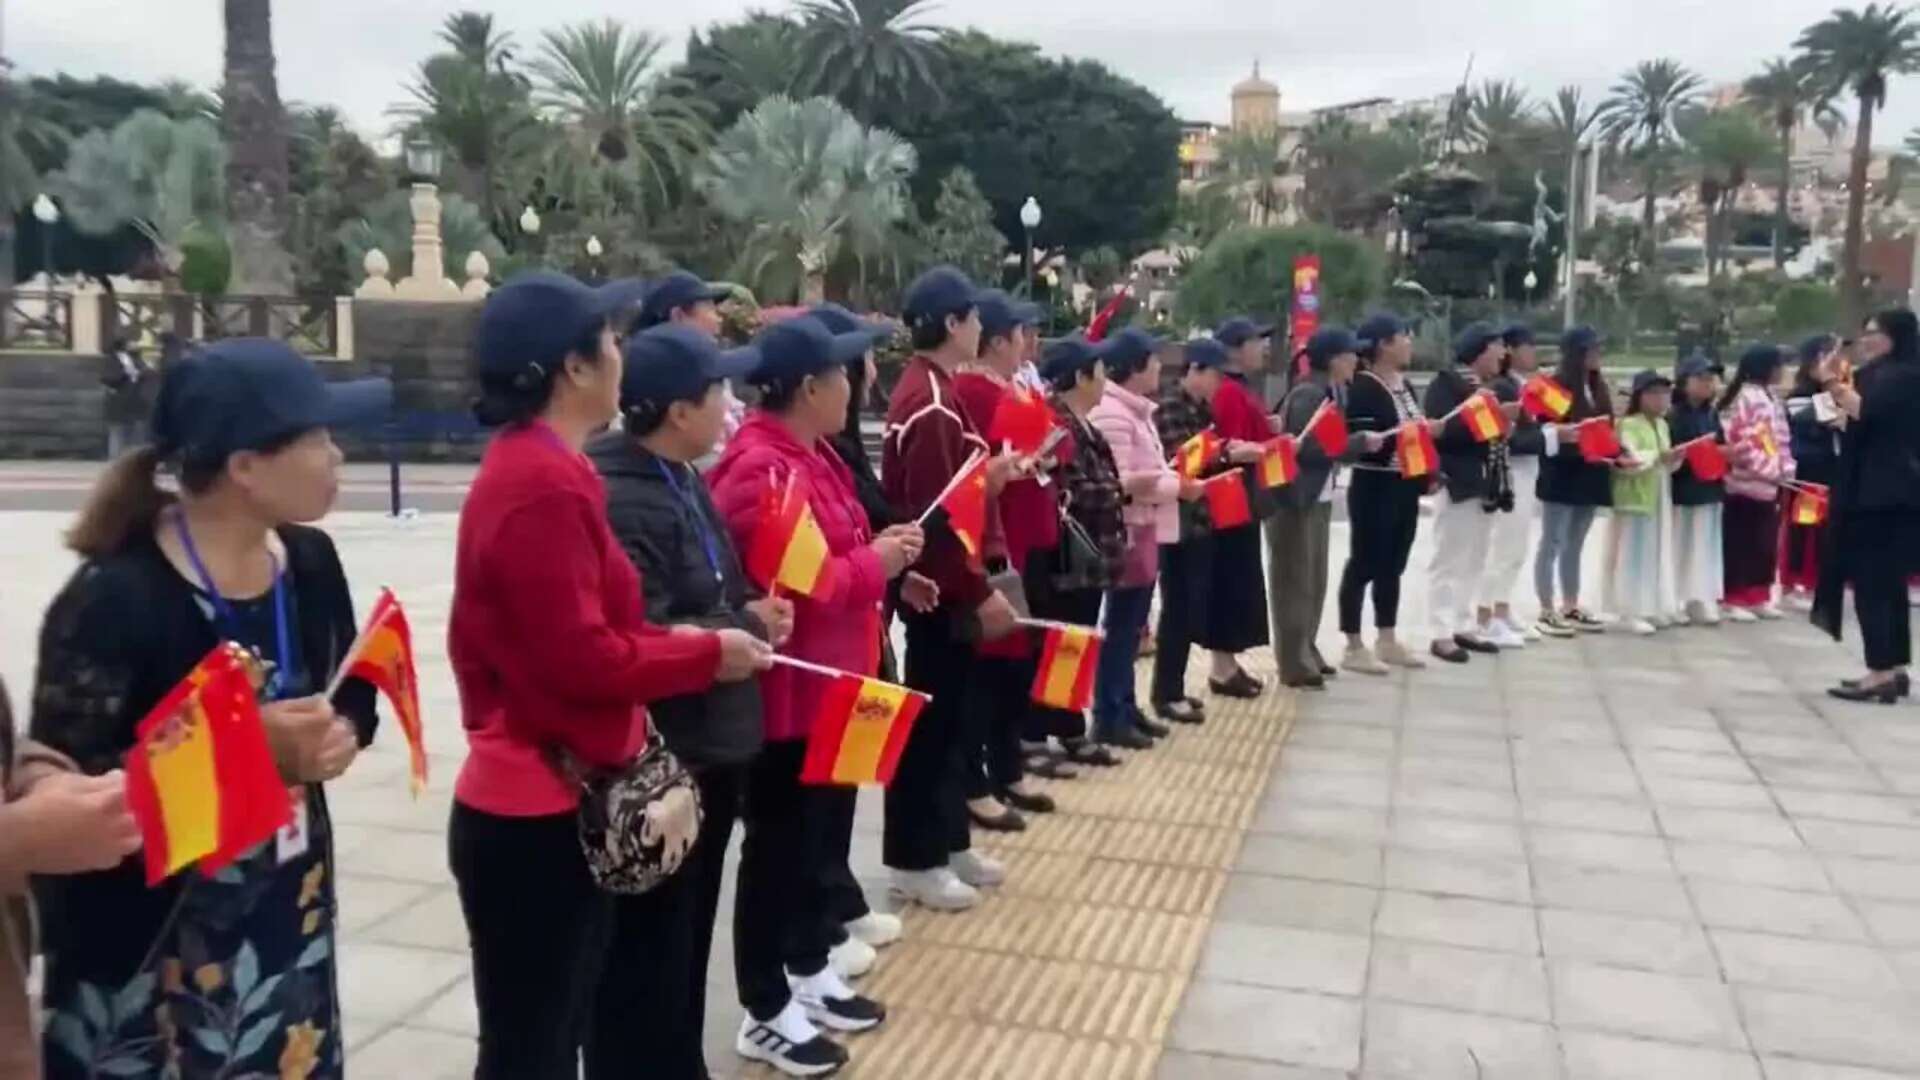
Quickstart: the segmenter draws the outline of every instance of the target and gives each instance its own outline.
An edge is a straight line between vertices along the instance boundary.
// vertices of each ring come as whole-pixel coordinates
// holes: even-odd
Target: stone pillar
[[[415,183],[410,201],[414,224],[412,236],[412,272],[395,286],[395,294],[398,299],[426,301],[455,301],[460,299],[459,287],[445,276],[440,228],[441,208],[436,185],[428,183]]]
[[[355,358],[354,343],[354,305],[352,297],[338,296],[335,300],[335,360],[350,361]]]

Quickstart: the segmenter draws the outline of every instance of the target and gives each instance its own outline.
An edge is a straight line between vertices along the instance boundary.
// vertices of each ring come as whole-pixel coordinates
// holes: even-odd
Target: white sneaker
[[[1005,883],[1006,871],[1004,865],[998,861],[972,850],[955,853],[951,856],[948,867],[959,880],[975,889],[995,887]]]
[[[889,890],[890,895],[900,902],[913,903],[937,911],[963,911],[971,908],[979,902],[980,896],[976,889],[962,880],[949,867],[938,867],[930,870],[912,871],[893,870]]]
[[[1657,632],[1656,626],[1648,620],[1639,618],[1624,619],[1620,624],[1621,628],[1630,633],[1641,636],[1651,636]]]
[[[1518,631],[1505,621],[1495,618],[1480,629],[1479,636],[1502,649],[1525,649],[1528,640]]]
[[[1725,618],[1730,622],[1743,624],[1757,622],[1760,617],[1754,610],[1742,607],[1729,605],[1723,609]]]
[[[1759,619],[1769,621],[1776,621],[1784,618],[1784,612],[1775,604],[1769,603],[1754,609],[1754,613]]]
[[[832,965],[828,964],[818,973],[808,976],[788,976],[793,1000],[803,1008],[808,1020],[834,1031],[855,1033],[869,1030],[884,1022],[887,1010],[877,1002],[859,995],[844,982]]]
[[[838,1071],[849,1061],[848,1052],[823,1034],[807,1017],[803,1005],[796,999],[790,999],[780,1014],[770,1021],[760,1022],[747,1014],[736,1038],[735,1051],[742,1058],[767,1064],[786,1076],[803,1077],[826,1076]]]
[[[1509,632],[1519,637],[1523,642],[1532,643],[1542,640],[1543,635],[1532,623],[1523,624],[1510,617],[1505,618],[1497,618],[1496,622],[1503,624]]]
[[[871,971],[877,961],[878,954],[874,948],[858,938],[850,935],[847,939],[829,950],[829,964],[845,979],[858,979]]]
[[[1669,629],[1675,626],[1677,621],[1673,615],[1667,614],[1657,614],[1650,617],[1647,621],[1651,622],[1657,629],[1662,630]]]
[[[1378,659],[1367,648],[1350,646],[1345,651],[1341,666],[1343,670],[1355,673],[1384,676],[1390,673],[1387,665]]]
[[[866,915],[846,923],[845,928],[851,936],[876,949],[883,948],[900,940],[903,934],[903,923],[897,915],[870,910]]]
[[[1807,593],[1795,591],[1784,596],[1780,604],[1785,609],[1800,613],[1812,612],[1814,604],[1812,597]]]
[[[1695,625],[1712,628],[1721,626],[1723,620],[1718,606],[1695,601],[1688,606],[1688,615],[1690,622]]]

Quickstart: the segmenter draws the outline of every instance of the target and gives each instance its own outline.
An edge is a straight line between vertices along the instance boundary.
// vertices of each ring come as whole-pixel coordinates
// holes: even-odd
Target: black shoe
[[[1149,719],[1143,715],[1136,715],[1133,719],[1133,726],[1138,732],[1152,739],[1163,739],[1170,735],[1172,729],[1168,726]]]
[[[1205,718],[1203,711],[1194,707],[1190,700],[1184,699],[1179,701],[1158,703],[1153,704],[1153,711],[1159,719],[1174,723],[1198,725],[1204,722]]]
[[[1102,732],[1095,737],[1100,744],[1132,750],[1144,750],[1153,748],[1153,741],[1137,730],[1123,730],[1112,732]]]
[[[1061,780],[1070,780],[1078,777],[1079,772],[1066,762],[1063,756],[1050,751],[1029,755],[1022,765],[1026,772],[1046,779]]]
[[[1454,637],[1455,644],[1468,651],[1485,654],[1496,654],[1500,652],[1499,646],[1491,642],[1473,635],[1459,634]]]
[[[804,989],[802,979],[793,982],[793,996],[802,1006],[809,1020],[818,1025],[831,1031],[855,1033],[871,1030],[885,1021],[887,1013],[884,1005],[855,993],[847,997],[813,996]]]
[[[989,815],[983,814],[969,807],[968,816],[975,825],[988,831],[1012,833],[1024,831],[1027,826],[1025,819],[1013,808],[1003,808],[998,815]]]
[[[1242,669],[1224,681],[1210,677],[1208,681],[1209,689],[1215,694],[1220,696],[1247,699],[1257,698],[1264,691],[1264,685]]]
[[[1905,672],[1897,672],[1892,681],[1900,697],[1905,698],[1911,696],[1911,682],[1909,674]],[[1864,680],[1860,679],[1847,679],[1840,682],[1840,687],[1851,690],[1859,689]]]
[[[1069,761],[1078,764],[1107,768],[1118,766],[1122,762],[1105,747],[1087,739],[1074,739],[1063,744]]]
[[[1840,700],[1861,703],[1876,703],[1888,705],[1896,704],[1902,696],[1900,687],[1897,681],[1890,680],[1880,685],[1870,688],[1857,684],[1850,686],[1844,684],[1830,688],[1827,692],[1829,696]]]
[[[1471,657],[1467,651],[1456,643],[1453,648],[1449,649],[1440,641],[1435,641],[1431,647],[1432,655],[1444,662],[1455,664],[1465,664],[1469,662]]]
[[[1322,691],[1326,690],[1326,678],[1317,675],[1308,676],[1290,679],[1283,679],[1283,685],[1290,688],[1303,690]]]
[[[769,1023],[762,1023],[748,1016],[737,1036],[735,1050],[743,1058],[768,1064],[783,1075],[797,1077],[825,1077],[836,1073],[849,1062],[850,1056],[847,1050],[824,1035],[817,1035],[806,1043],[796,1043],[784,1037]]]
[[[1054,799],[1044,793],[1024,794],[1009,788],[1001,790],[998,795],[999,799],[1015,809],[1028,813],[1037,814],[1054,813],[1057,807]]]

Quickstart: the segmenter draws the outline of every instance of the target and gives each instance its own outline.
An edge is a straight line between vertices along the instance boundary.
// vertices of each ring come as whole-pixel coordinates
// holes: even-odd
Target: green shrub
[[[232,257],[228,242],[220,232],[196,224],[188,227],[183,234],[181,242],[182,261],[179,274],[181,287],[189,293],[205,296],[217,296],[225,293],[230,282],[232,270]]]
[[[1188,327],[1209,328],[1228,317],[1239,314],[1284,324],[1291,310],[1293,264],[1299,255],[1318,254],[1321,260],[1320,295],[1322,322],[1352,322],[1379,293],[1384,279],[1384,259],[1376,244],[1320,225],[1271,228],[1237,228],[1222,234],[1196,258],[1179,282],[1174,321]]]

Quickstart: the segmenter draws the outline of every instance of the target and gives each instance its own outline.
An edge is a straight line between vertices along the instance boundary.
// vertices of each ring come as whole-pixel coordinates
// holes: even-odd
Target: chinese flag
[[[823,695],[809,736],[801,777],[803,784],[851,786],[876,783],[882,786],[890,783],[915,718],[930,698],[906,687],[850,674],[840,674]]]
[[[1460,414],[1474,440],[1479,443],[1486,443],[1505,436],[1510,432],[1511,426],[1495,400],[1485,394],[1476,394],[1463,405]]]
[[[1216,459],[1225,448],[1225,442],[1213,429],[1207,428],[1196,434],[1179,447],[1176,454],[1176,466],[1181,475],[1190,479],[1198,479],[1209,465]]]
[[[1618,457],[1623,449],[1610,417],[1598,417],[1581,422],[1578,426],[1578,447],[1584,459],[1590,463],[1604,462]]]
[[[1826,522],[1830,490],[1826,485],[1808,483],[1795,492],[1791,511],[1793,524],[1801,526],[1818,526]]]
[[[1218,530],[1232,529],[1249,524],[1252,519],[1248,493],[1239,471],[1235,470],[1209,479],[1204,485],[1205,499],[1214,528]]]
[[[1434,472],[1438,463],[1438,454],[1431,431],[1425,421],[1411,420],[1402,424],[1398,431],[1397,446],[1399,454],[1401,475],[1406,479],[1419,479]]]
[[[1685,452],[1685,461],[1697,480],[1704,482],[1714,482],[1722,479],[1728,474],[1729,466],[1723,451],[1714,439],[1708,438],[1695,441],[1687,445]]]
[[[1032,454],[1039,449],[1054,425],[1053,412],[1043,397],[1022,387],[1014,387],[1002,395],[995,409],[988,431],[988,442],[995,446],[1005,446],[1020,454]]]
[[[782,585],[803,596],[818,597],[832,585],[830,555],[824,536],[810,508],[807,486],[796,470],[790,472],[784,484],[769,488],[763,497],[761,522],[746,557],[746,570],[761,587],[770,591]]]
[[[935,504],[945,511],[949,528],[965,549],[971,562],[978,564],[983,550],[987,508],[986,475],[988,460],[984,454],[976,453],[956,480]]]
[[[1330,457],[1338,457],[1346,452],[1349,436],[1348,429],[1344,415],[1329,398],[1320,405],[1303,429],[1303,436],[1315,439]]]
[[[1565,418],[1574,403],[1569,391],[1550,376],[1538,374],[1528,380],[1523,388],[1521,400],[1523,409],[1536,420],[1548,420],[1559,421]]]
[[[353,649],[343,675],[364,680],[382,693],[394,710],[409,748],[409,774],[411,790],[416,797],[427,785],[428,771],[417,677],[409,623],[392,591],[383,588]]]
[[[1257,467],[1257,475],[1263,488],[1270,489],[1291,483],[1298,474],[1296,442],[1289,436],[1279,436],[1262,444],[1262,454]]]
[[[1100,634],[1090,628],[1051,626],[1046,629],[1044,645],[1031,691],[1031,700],[1044,706],[1071,711],[1080,711],[1090,707],[1101,640]]]

